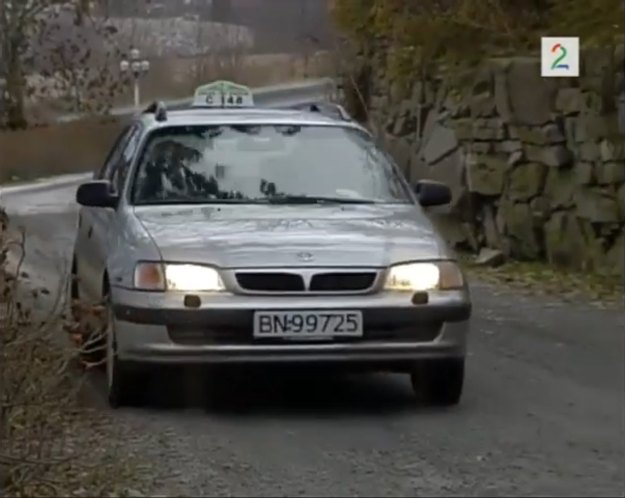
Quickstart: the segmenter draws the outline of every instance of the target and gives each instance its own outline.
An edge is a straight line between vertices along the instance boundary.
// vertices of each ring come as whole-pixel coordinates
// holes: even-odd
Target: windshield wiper
[[[283,195],[281,196],[277,196],[267,197],[266,200],[269,204],[373,204],[377,201],[367,199],[336,197],[317,196],[297,195]]]
[[[233,198],[220,198],[198,199],[191,198],[187,199],[162,199],[136,202],[135,205],[139,206],[162,205],[183,205],[206,204],[282,204],[286,205],[291,204],[309,205],[316,204],[375,204],[376,200],[338,197],[311,196],[301,195],[285,195],[260,198],[243,199]]]

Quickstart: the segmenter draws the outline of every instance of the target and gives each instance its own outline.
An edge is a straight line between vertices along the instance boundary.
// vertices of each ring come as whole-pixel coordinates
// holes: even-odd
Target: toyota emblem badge
[[[308,252],[301,252],[297,254],[297,258],[301,261],[304,262],[308,262],[313,260],[314,258],[312,254]]]

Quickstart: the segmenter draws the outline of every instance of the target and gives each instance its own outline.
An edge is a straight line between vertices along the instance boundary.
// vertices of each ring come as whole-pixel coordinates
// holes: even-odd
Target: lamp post
[[[139,111],[140,103],[140,86],[139,84],[141,77],[145,75],[150,69],[150,64],[148,60],[140,58],[140,52],[137,48],[130,49],[129,60],[123,59],[120,63],[120,69],[122,73],[130,72],[133,78],[134,102],[135,109]]]

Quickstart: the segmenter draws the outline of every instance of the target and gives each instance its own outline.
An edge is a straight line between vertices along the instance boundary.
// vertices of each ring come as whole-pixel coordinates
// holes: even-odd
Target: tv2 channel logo
[[[579,37],[541,37],[541,76],[546,77],[579,77],[579,60],[580,56],[579,45]]]

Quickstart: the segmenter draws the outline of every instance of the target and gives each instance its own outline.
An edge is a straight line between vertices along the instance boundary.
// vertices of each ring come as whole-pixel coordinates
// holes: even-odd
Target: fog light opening
[[[423,305],[428,304],[429,300],[429,296],[428,292],[425,292],[421,291],[419,292],[415,292],[412,297],[412,303],[415,305]]]
[[[184,300],[184,306],[190,308],[199,308],[201,305],[201,300],[199,296],[195,295],[185,295]]]

